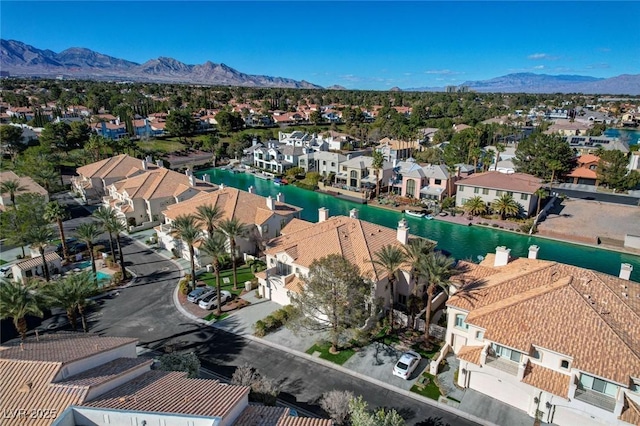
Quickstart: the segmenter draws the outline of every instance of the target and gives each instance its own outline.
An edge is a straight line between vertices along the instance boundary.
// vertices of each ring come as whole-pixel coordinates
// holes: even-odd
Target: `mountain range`
[[[164,57],[149,60],[142,64],[102,54],[85,48],[73,47],[58,53],[48,50],[42,50],[19,41],[0,39],[0,70],[13,76],[62,77],[66,78],[197,84],[258,87],[276,87],[318,89],[323,87],[304,81],[300,81],[288,78],[245,74],[222,63],[218,64],[208,61],[203,64],[189,65],[172,58]],[[640,95],[640,75],[622,75],[606,79],[575,75],[551,75],[528,73],[515,73],[487,80],[465,82],[461,86],[467,86],[470,90],[480,92],[529,93],[574,93],[599,94]],[[426,87],[402,89],[394,86],[393,91],[444,91],[445,87]],[[335,90],[346,90],[343,86],[335,85],[327,88]]]

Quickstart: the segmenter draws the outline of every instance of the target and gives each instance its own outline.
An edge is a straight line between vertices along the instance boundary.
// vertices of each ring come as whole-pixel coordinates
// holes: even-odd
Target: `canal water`
[[[466,226],[437,220],[428,220],[410,217],[406,217],[412,234],[438,241],[438,248],[448,251],[456,258],[477,261],[478,257],[494,252],[497,246],[505,246],[511,249],[511,256],[522,257],[528,255],[528,246],[535,245],[540,247],[538,257],[547,260],[555,260],[560,262],[591,269],[617,276],[622,262],[633,264],[632,280],[640,283],[640,256],[556,241],[479,226]],[[249,173],[233,174],[225,170],[217,169],[210,169],[194,173],[199,177],[206,173],[210,175],[211,182],[237,188],[246,191],[250,186],[254,186],[256,194],[275,197],[280,191],[285,197],[285,202],[303,208],[301,215],[302,219],[317,223],[319,207],[327,207],[331,216],[343,215],[348,216],[351,209],[356,208],[360,219],[395,229],[402,216],[400,213],[349,201],[324,194],[298,188],[292,185],[276,186],[272,181],[262,180]]]

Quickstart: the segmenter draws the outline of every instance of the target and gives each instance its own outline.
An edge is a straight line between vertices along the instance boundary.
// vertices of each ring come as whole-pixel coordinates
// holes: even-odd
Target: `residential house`
[[[10,424],[28,423],[37,426],[122,425],[126,424],[249,426],[331,426],[330,420],[296,418],[293,423],[289,408],[250,406],[248,401],[249,387],[224,384],[212,379],[190,379],[185,372],[153,370],[153,360],[136,356],[136,339],[116,337],[102,337],[90,334],[74,333],[58,333],[26,337],[25,341],[15,340],[3,344],[0,351],[0,363],[3,379],[0,383],[0,393],[6,406],[3,410],[4,422]]]
[[[309,272],[309,268],[314,260],[334,254],[341,255],[359,268],[362,277],[371,281],[374,287],[373,293],[375,298],[383,299],[386,307],[390,306],[389,293],[387,289],[388,277],[385,270],[372,262],[375,258],[374,254],[387,244],[402,246],[408,243],[410,236],[406,220],[402,219],[395,230],[358,219],[357,210],[353,209],[348,217],[342,216],[330,217],[327,208],[319,208],[319,223],[314,223],[295,219],[282,229],[282,235],[270,241],[265,251],[268,269],[256,274],[260,285],[259,291],[261,295],[283,306],[291,303],[291,294],[300,291]],[[408,271],[399,272],[399,279],[395,285],[394,303],[406,304],[413,285],[408,272],[409,268],[404,268]]]
[[[630,152],[629,146],[627,142],[618,138],[602,136],[569,136],[565,139],[569,142],[570,147],[574,149],[580,155],[591,153],[595,151],[599,148],[606,150],[619,150],[626,154]]]
[[[587,131],[593,127],[593,122],[585,122],[565,120],[557,120],[544,132],[547,134],[558,134],[564,136],[585,135]]]
[[[5,111],[9,116],[28,121],[32,120],[35,116],[34,110],[30,107],[10,107]]]
[[[618,277],[556,262],[537,259],[538,246],[531,246],[528,258],[510,259],[510,249],[499,247],[479,264],[461,261],[467,272],[456,278],[460,286],[447,302],[447,323],[446,346],[452,348],[460,363],[457,378],[458,386],[475,390],[522,410],[545,423],[560,425],[640,425],[640,304],[640,286],[629,282],[632,266],[624,263]]]
[[[298,159],[298,166],[304,169],[305,173],[310,172],[317,172],[324,176],[328,176],[332,173],[338,173],[340,165],[350,157],[334,152],[319,151],[317,152],[309,152],[311,153],[301,155]]]
[[[12,265],[12,272],[14,281],[20,282],[24,282],[26,279],[34,277],[44,277],[44,271],[42,258],[38,253],[38,255],[28,258],[23,259]],[[45,252],[45,259],[50,275],[60,274],[62,270],[62,260],[56,252]]]
[[[597,169],[600,158],[592,154],[585,154],[577,158],[577,165],[566,177],[566,182],[575,184],[597,186],[599,182],[598,183]]]
[[[385,159],[392,162],[395,161],[405,160],[411,157],[413,152],[421,150],[421,146],[418,141],[404,141],[392,139],[386,137],[381,139],[379,143],[375,148],[376,151],[382,153]]]
[[[516,202],[521,206],[521,215],[527,217],[535,213],[537,205],[537,196],[535,192],[542,187],[542,181],[538,178],[534,176],[522,173],[505,174],[496,171],[492,171],[483,173],[475,174],[454,183],[457,187],[456,200],[456,206],[463,206],[466,201],[474,197],[478,196],[489,205],[504,194],[511,195]]]
[[[164,132],[161,130],[153,130],[150,120],[146,119],[137,119],[132,121],[132,125],[135,136],[139,138],[148,138],[154,136],[158,136],[163,135]]]
[[[18,176],[14,171],[2,171],[0,174],[0,183],[8,181],[17,181],[22,190],[13,195],[18,196],[24,193],[32,193],[40,195],[44,197],[46,203],[49,201],[49,195],[45,188],[44,188],[36,182],[30,177],[26,176]],[[6,207],[12,205],[11,198],[9,193],[2,193],[0,196],[0,209],[6,209]]]
[[[268,141],[265,146],[260,146],[253,149],[253,163],[254,167],[271,171],[277,173],[282,173],[291,168],[297,166],[299,157],[311,151],[304,147],[282,144],[275,141]]]
[[[503,147],[502,151],[498,151],[496,146],[491,145],[484,148],[485,151],[492,153],[493,157],[492,164],[489,165],[488,170],[491,171],[496,171],[509,174],[515,173],[516,168],[513,159],[516,157],[515,152],[517,147],[511,146],[507,146]]]
[[[445,165],[435,165],[429,164],[424,166],[414,163],[413,167],[401,173],[401,189],[400,196],[419,199],[431,199],[441,202],[443,198],[449,196],[449,192],[455,193],[455,176],[451,176]]]
[[[155,167],[151,169],[144,170],[140,173],[115,182],[108,186],[106,195],[103,199],[103,205],[112,207],[123,222],[130,226],[145,224],[150,227],[160,223],[163,211],[169,206],[189,199],[202,192],[212,192],[218,187],[205,180],[197,179],[189,169],[184,174],[162,167]]]
[[[128,133],[125,124],[120,122],[119,118],[114,119],[116,120],[110,121],[103,121],[96,123],[92,126],[92,130],[97,134],[111,140],[117,140],[128,136]]]
[[[280,235],[282,228],[293,219],[298,218],[302,209],[284,202],[284,196],[279,193],[276,199],[270,197],[266,198],[253,193],[253,186],[247,192],[221,185],[217,191],[209,193],[201,193],[189,200],[168,206],[162,213],[165,219],[165,223],[155,228],[157,232],[159,244],[168,250],[180,253],[185,259],[190,260],[188,247],[176,238],[175,230],[173,224],[177,217],[183,215],[196,215],[198,206],[208,205],[217,207],[222,214],[221,219],[236,219],[250,227],[250,231],[246,237],[236,237],[236,247],[239,253],[257,254],[261,249],[264,242]],[[195,262],[198,267],[202,267],[212,260],[204,254],[199,252],[199,243],[195,248]],[[201,229],[206,235],[206,227]]]
[[[373,169],[373,158],[368,156],[360,156],[344,161],[339,165],[340,169],[335,177],[336,183],[348,187],[350,191],[361,192],[367,189],[375,188],[377,179],[381,182],[381,187],[385,186],[393,174],[393,166],[392,162],[384,161],[382,169],[377,171]]]
[[[304,148],[305,152],[318,151],[328,151],[329,146],[326,140],[321,136],[314,134],[310,134],[299,131],[295,131],[290,133],[279,132],[278,142],[284,145]]]
[[[79,167],[76,171],[78,175],[71,178],[71,182],[75,192],[79,194],[85,202],[97,200],[101,201],[103,196],[107,193],[107,188],[112,184],[123,179],[141,174],[148,169],[153,170],[159,167],[152,162],[149,156],[142,160],[130,156],[125,154],[122,154]]]

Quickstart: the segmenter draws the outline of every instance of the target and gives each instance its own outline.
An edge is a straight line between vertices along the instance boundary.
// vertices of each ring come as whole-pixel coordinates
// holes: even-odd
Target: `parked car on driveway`
[[[395,365],[393,369],[393,374],[397,376],[406,380],[408,379],[419,364],[421,360],[421,355],[413,351],[406,351],[400,358]]]
[[[199,303],[203,298],[216,293],[216,290],[207,286],[199,287],[191,291],[187,296],[187,301],[194,303]]]
[[[200,308],[210,310],[217,307],[218,298],[216,293],[213,293],[200,300],[199,305]],[[231,299],[232,295],[229,291],[223,290],[220,295],[220,299],[221,305]]]
[[[66,238],[67,247],[69,254],[75,254],[80,253],[87,250],[88,248],[87,244],[74,238]],[[62,256],[63,251],[63,247],[61,243],[59,243],[56,248],[56,252]]]

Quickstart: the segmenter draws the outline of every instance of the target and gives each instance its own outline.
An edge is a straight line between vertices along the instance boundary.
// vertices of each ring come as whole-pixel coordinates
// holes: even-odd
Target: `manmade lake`
[[[437,220],[428,220],[410,217],[406,217],[412,234],[438,241],[438,248],[448,251],[456,258],[477,261],[478,257],[495,252],[496,246],[505,246],[511,249],[511,255],[518,257],[527,256],[529,246],[536,245],[540,247],[538,255],[540,259],[553,260],[618,276],[621,263],[630,263],[634,268],[630,279],[640,283],[640,256],[609,250],[569,243],[477,226],[466,226]],[[210,175],[211,182],[245,190],[253,185],[256,194],[275,197],[279,192],[285,196],[285,202],[303,208],[300,218],[317,223],[319,207],[328,208],[330,216],[343,215],[348,216],[351,209],[356,208],[360,219],[395,229],[399,220],[403,217],[401,213],[361,204],[320,193],[298,188],[292,185],[276,186],[272,181],[260,179],[249,173],[234,173],[219,169],[208,169],[194,173],[199,177],[206,173]]]

